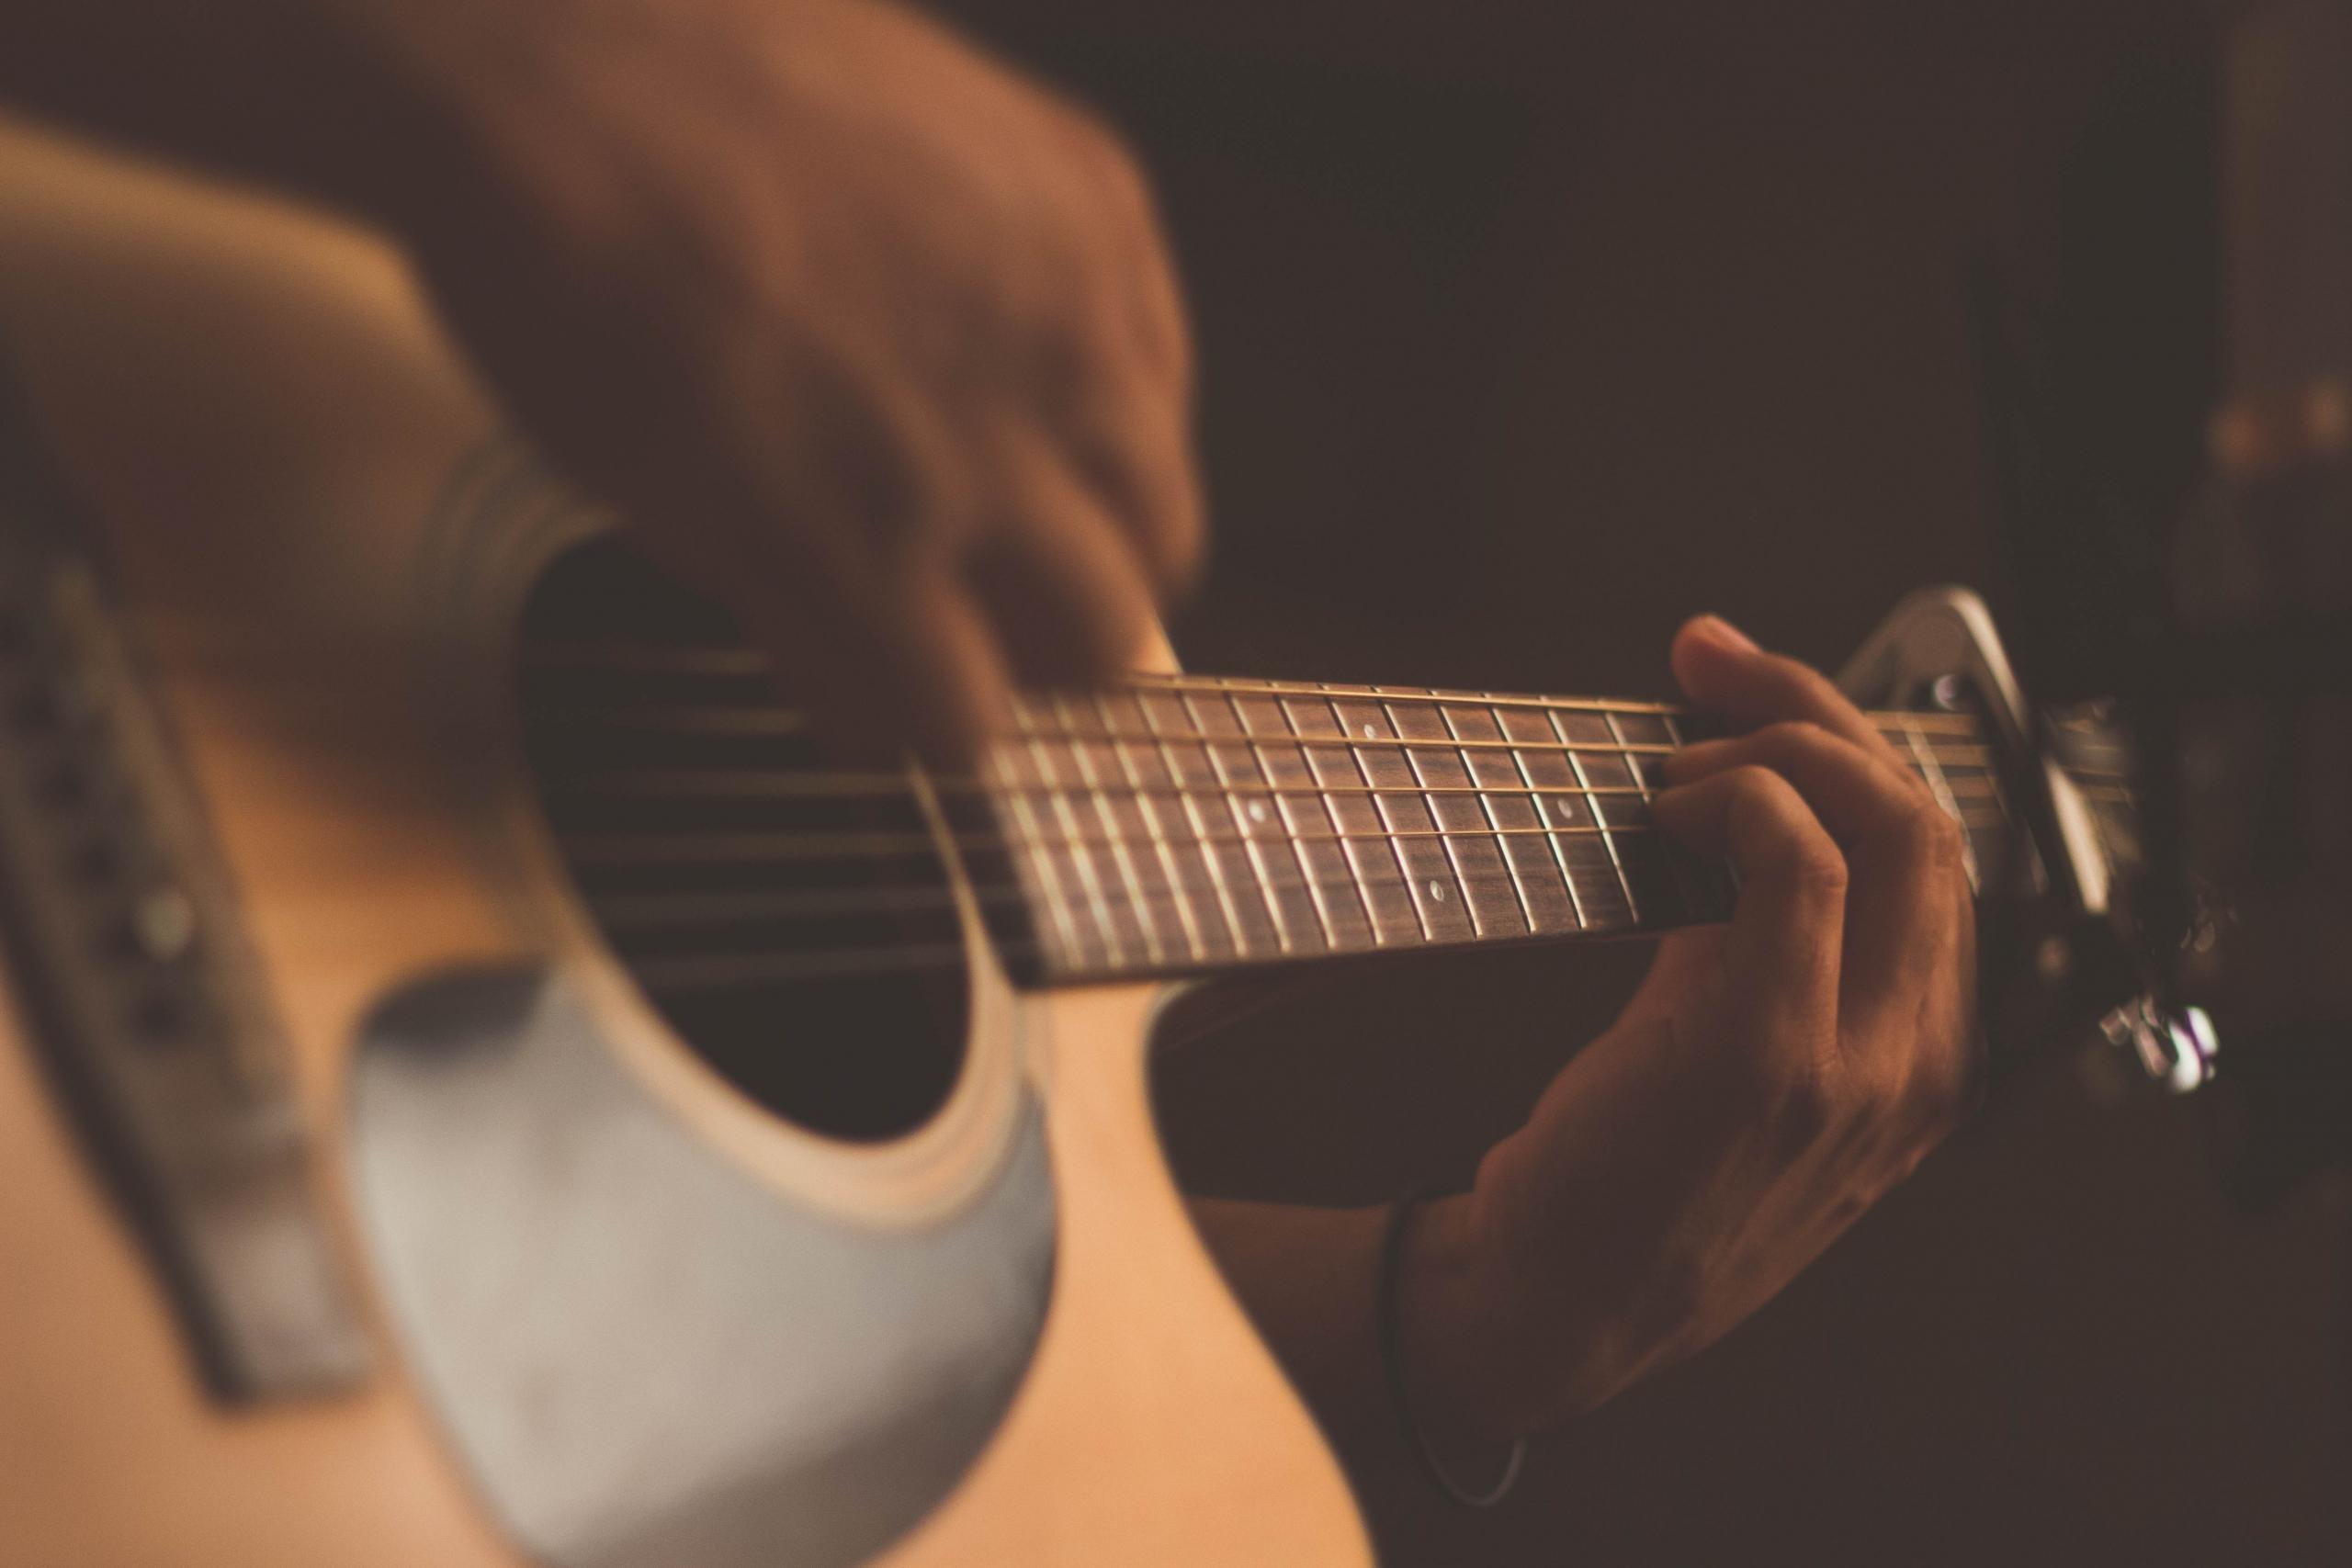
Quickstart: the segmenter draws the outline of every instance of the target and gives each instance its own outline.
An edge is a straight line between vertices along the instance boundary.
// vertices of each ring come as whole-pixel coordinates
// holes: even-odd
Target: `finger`
[[[1801,661],[1766,652],[1720,617],[1700,616],[1686,624],[1676,636],[1670,657],[1675,676],[1692,701],[1743,729],[1786,720],[1808,721],[1891,759],[1895,754],[1872,723],[1825,676]]]
[[[1830,835],[1787,779],[1761,767],[1740,767],[1665,791],[1653,800],[1653,818],[1661,829],[1699,854],[1729,860],[1741,879],[1740,894],[1724,945],[1724,983],[1736,1006],[1759,1021],[1834,1034],[1845,908],[1846,864]]]
[[[1791,784],[1845,851],[1849,874],[1840,987],[1841,1008],[1855,1038],[1877,1038],[1871,1025],[1891,1012],[1916,1007],[1922,984],[1944,972],[1963,908],[1958,828],[1925,790],[1899,773],[1896,766],[1813,724],[1781,722],[1740,738],[1701,743],[1675,759],[1669,777],[1685,784],[1747,767],[1764,767]]]
[[[1069,413],[1070,463],[1147,568],[1157,596],[1164,600],[1183,593],[1197,578],[1204,554],[1204,534],[1200,479],[1191,440],[1189,410],[1182,397],[1165,389],[1145,386],[1092,399]]]
[[[844,759],[893,762],[909,745],[928,762],[959,770],[976,765],[990,735],[1002,728],[1012,683],[990,626],[962,584],[940,570],[924,570],[909,579],[888,605],[864,615],[808,611],[805,598],[786,603],[763,593],[738,594],[747,631],[770,652],[790,690],[806,701],[831,752]]]
[[[1843,736],[1806,720],[1785,720],[1768,724],[1743,736],[1696,741],[1667,756],[1661,772],[1670,784],[1690,783],[1733,767],[1751,765],[1771,768],[1791,779],[1841,844],[1853,844],[1894,816],[1933,800],[1915,775],[1886,751],[1857,745]]]
[[[1190,400],[1185,381],[1153,365],[1138,351],[1119,349],[1129,334],[1097,315],[1098,330],[1072,330],[1040,347],[1035,399],[1040,422],[1061,446],[1061,454],[1143,561],[1160,596],[1172,596],[1189,586],[1198,570],[1204,545],[1201,485],[1192,441]]]
[[[1018,435],[1009,442],[1010,474],[999,522],[983,531],[967,550],[963,572],[1018,674],[1023,681],[1046,685],[1095,684],[1134,666],[1153,625],[1152,594],[1139,560],[1087,487],[1040,440]]]

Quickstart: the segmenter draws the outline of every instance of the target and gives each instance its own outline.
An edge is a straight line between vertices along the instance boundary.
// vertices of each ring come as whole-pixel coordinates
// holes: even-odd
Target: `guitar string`
[[[1167,841],[1126,835],[1038,837],[1002,833],[956,841],[990,853],[1065,853],[1078,863],[1083,852],[1116,846],[1200,851],[1208,843],[1302,842],[1414,838],[1489,840],[1510,834],[1555,839],[1563,834],[1638,833],[1651,830],[1646,824],[1608,823],[1595,807],[1594,795],[1642,795],[1642,785],[1482,787],[1478,786],[1290,786],[1244,780],[1189,784],[1173,778],[1165,784],[1122,781],[1115,788],[1121,797],[1218,795],[1300,795],[1444,794],[1480,796],[1585,796],[1593,823],[1529,829],[1442,829],[1320,834],[1205,834]],[[632,965],[650,988],[701,988],[711,984],[740,985],[854,973],[878,974],[937,968],[963,963],[961,946],[900,944],[888,948],[793,954],[673,953],[638,956]],[[1340,688],[1188,677],[1157,680],[1135,692],[1215,692],[1239,716],[1232,694],[1310,696],[1324,702],[1361,695],[1381,700],[1487,709],[1499,725],[1501,706],[1594,713],[1653,714],[1668,720],[1685,711],[1668,705],[1494,696],[1374,688]],[[652,780],[674,788],[682,778],[701,781],[707,794],[715,779],[721,792],[752,783],[756,792],[843,796],[904,795],[911,788],[903,778],[802,769],[739,768],[643,770],[604,776],[592,792],[622,795]],[[745,918],[743,896],[722,894],[641,894],[592,897],[590,905],[626,929],[650,910],[666,911],[666,923],[676,924],[682,916],[741,920]],[[1216,743],[1251,744],[1265,739],[1240,729],[1235,734],[1142,735],[1106,725],[1102,730],[1083,730],[1066,722],[1057,728],[1041,728],[1032,719],[1013,739],[1033,748],[1039,742],[1108,744],[1118,754],[1132,741],[1205,747]],[[865,914],[900,912],[932,899],[952,906],[954,892],[942,885],[799,894],[799,911]],[[1317,744],[1359,753],[1367,746],[1451,750],[1468,763],[1463,739],[1444,740],[1399,736],[1306,735],[1292,728],[1277,743],[1301,752]],[[1474,748],[1617,756],[1631,767],[1634,756],[1668,754],[1679,747],[1624,741],[1612,728],[1612,744],[1469,739]],[[871,837],[766,835],[757,836],[766,851],[795,836],[802,852],[874,853]],[[730,718],[765,733],[805,729],[798,716],[778,709],[705,709],[703,717]],[[1023,783],[994,784],[965,775],[941,775],[931,782],[954,793],[1052,795],[1077,791]],[[1983,746],[1931,741],[1927,749],[1952,768],[1982,767],[1989,761],[1989,750]],[[1159,902],[1182,910],[1185,893],[1172,877],[1164,888],[1136,891],[1144,918],[1157,920]],[[1035,894],[1017,883],[969,886],[972,897],[984,904],[1027,900]],[[1982,728],[1972,716],[1931,714],[1935,735],[1973,738]],[[1898,725],[1908,739],[1925,739],[1910,718],[1873,713],[1872,727],[1890,738]],[[1045,955],[1040,943],[1001,938],[993,944],[1006,957]],[[1306,878],[1311,886],[1363,895],[1361,878]],[[936,853],[939,844],[927,833],[908,836],[897,845],[910,852]],[[599,718],[660,718],[664,709],[617,709],[596,714]],[[2006,822],[1997,813],[1962,813],[1970,827],[1996,827]],[[745,835],[722,835],[718,853],[739,860]],[[1237,952],[1218,962],[1243,962],[1283,955],[1250,953],[1231,931]],[[788,895],[765,895],[768,919],[783,914]],[[1658,923],[1634,920],[1612,930],[1656,928]],[[1980,793],[1991,797],[1990,781],[1962,781],[1983,784]],[[746,673],[765,668],[756,661],[746,661]],[[1156,962],[1144,967],[1154,973],[1170,967]],[[1404,945],[1383,942],[1375,929],[1373,945]],[[1083,953],[1071,955],[1083,969]]]
[[[969,956],[960,939],[809,953],[665,953],[628,955],[626,966],[656,997],[854,976],[882,977],[961,969]],[[988,947],[1002,961],[1063,962],[1063,970],[1042,976],[1046,982],[1174,976],[1298,959],[1404,949],[1482,946],[1499,941],[1555,942],[1582,937],[1598,940],[1644,933],[1660,934],[1709,918],[1686,907],[1671,917],[1645,916],[1547,931],[1448,937],[1424,933],[1412,941],[1387,941],[1375,924],[1368,944],[1312,949],[1250,948],[1236,937],[1231,953],[1195,953],[1175,962],[1115,963],[1080,949],[1058,953],[1035,939],[989,931]],[[628,911],[671,910],[691,900],[742,900],[761,894],[641,894],[588,897],[589,906],[611,925],[629,926]],[[891,913],[906,909],[913,895],[933,909],[954,908],[956,890],[944,883],[900,888],[862,889],[838,896],[845,902],[868,894],[889,898]],[[1033,895],[1019,885],[971,886],[975,901],[1023,903]],[[1360,894],[1364,890],[1354,878],[1312,878],[1312,886]],[[1182,891],[1172,886],[1145,902],[1179,902]],[[720,918],[741,919],[741,905],[734,901]]]
[[[948,841],[960,851],[994,854],[1080,853],[1114,846],[1196,852],[1213,843],[1382,841],[1406,838],[1452,839],[1541,838],[1636,834],[1655,830],[1636,820],[1604,821],[1590,797],[1639,795],[1639,786],[1500,788],[1456,786],[1447,793],[1473,795],[1585,795],[1593,822],[1530,829],[1418,829],[1269,835],[1196,833],[1164,840],[1113,833],[1101,836],[1026,833],[1000,821],[995,834],[951,835]],[[681,865],[691,862],[933,855],[942,844],[930,831],[898,834],[671,831],[575,835],[567,841],[574,860],[641,869]],[[641,927],[647,909],[666,910],[663,925],[723,923],[821,914],[854,916],[904,912],[925,897],[953,899],[940,884],[769,895],[765,908],[748,908],[741,894],[645,894],[613,896],[590,896],[591,906],[619,927]],[[1424,794],[1432,790],[1382,786],[1276,786],[1238,781],[1227,786],[1163,784],[1151,793],[1181,795]],[[1168,879],[1164,886],[1137,890],[1145,919],[1158,919],[1161,902],[1182,911],[1185,895],[1179,880]],[[973,897],[984,903],[1025,900],[1035,893],[1015,884],[973,884]],[[1363,896],[1359,879],[1316,877],[1309,886]],[[1996,811],[1962,814],[1970,828],[1994,828],[2005,821]],[[863,793],[888,783],[901,792],[905,783],[869,775],[855,785]],[[1049,794],[1043,786],[997,786],[994,793]],[[871,968],[867,961],[843,960],[846,968]]]
[[[1006,745],[1039,742],[1155,745],[1162,741],[1193,746],[1260,743],[1303,749],[1509,750],[1606,756],[1667,756],[1685,748],[1672,743],[1418,737],[1390,733],[1206,731],[1180,734],[1123,728],[1024,728],[1000,734],[997,740]],[[562,727],[607,727],[660,733],[781,739],[806,736],[811,732],[808,718],[797,710],[687,703],[652,704],[632,707],[548,703],[537,709],[536,721]],[[1937,747],[1961,767],[1988,765],[1991,750],[1982,744],[1961,741]],[[1894,722],[1871,714],[1873,728],[1892,744],[1903,738]],[[1655,715],[1662,718],[1690,716],[1663,708]]]
[[[601,892],[584,888],[582,897],[605,928],[622,938],[654,931],[782,923],[821,917],[844,918],[950,910],[957,906],[957,888],[943,880],[829,889]],[[1009,837],[954,836],[949,841],[989,853],[1093,847],[1097,841],[1020,840]],[[881,854],[935,855],[941,843],[927,833],[894,836],[889,844],[828,850],[829,856]],[[977,904],[1023,907],[1041,891],[1014,883],[967,882],[964,886]],[[1305,840],[1380,840],[1394,837],[1491,839],[1495,829],[1398,834],[1304,835]],[[824,955],[765,955],[799,964],[804,976],[872,968],[871,954],[844,960],[844,970],[830,970]],[[1158,920],[1158,904],[1178,906],[1184,889],[1172,883],[1143,893],[1138,902],[1141,918]],[[1366,891],[1356,877],[1305,877],[1301,878],[1317,889],[1360,896]],[[767,854],[775,846],[762,843],[749,855],[742,842],[716,846],[718,857],[738,863]],[[1632,836],[1656,832],[1646,825],[1626,825],[1607,830],[1595,826],[1581,831]],[[676,855],[655,855],[629,863],[639,867],[679,865]],[[1550,838],[1569,829],[1502,829],[1507,834]],[[2000,827],[2005,819],[1991,814],[1975,814],[1970,827]],[[1636,931],[1655,923],[1631,920],[1591,930]],[[635,957],[638,966],[694,955],[674,954]],[[575,840],[569,845],[574,860],[597,858]],[[1169,840],[1169,846],[1179,851],[1197,849],[1195,840]],[[1069,944],[1084,968],[1083,942]],[[1130,843],[1151,848],[1151,840],[1129,840]]]
[[[1689,711],[1678,704],[1648,700],[1470,693],[1423,687],[1273,681],[1186,672],[1137,671],[1122,678],[1127,684],[1107,689],[1106,695],[1193,692],[1306,697],[1325,701],[1363,697],[1392,702],[1493,708],[1502,707],[1680,717]],[[523,650],[526,663],[548,667],[634,668],[643,672],[746,676],[769,674],[772,664],[756,651],[734,648],[538,643]],[[1929,712],[1917,716],[1948,732],[1974,731],[1977,721],[1970,715]]]

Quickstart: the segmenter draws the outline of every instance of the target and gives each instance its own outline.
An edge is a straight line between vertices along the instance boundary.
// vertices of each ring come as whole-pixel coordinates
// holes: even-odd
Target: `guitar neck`
[[[1391,949],[1647,934],[1727,919],[1735,892],[1729,867],[1691,857],[1654,828],[1649,810],[1663,760],[1693,735],[1694,718],[1670,704],[1170,676],[1141,678],[1102,694],[1024,698],[989,761],[984,794],[1026,917],[1023,972],[1048,984],[1182,973]],[[2004,854],[2008,816],[1978,718],[1966,713],[1888,712],[1871,717],[1967,831],[1973,868]]]

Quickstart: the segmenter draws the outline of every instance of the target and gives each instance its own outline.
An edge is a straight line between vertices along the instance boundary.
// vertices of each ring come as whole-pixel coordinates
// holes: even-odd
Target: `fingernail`
[[[1707,638],[1720,647],[1737,652],[1751,653],[1758,650],[1756,643],[1733,625],[1718,615],[1709,615],[1701,617],[1702,628]]]

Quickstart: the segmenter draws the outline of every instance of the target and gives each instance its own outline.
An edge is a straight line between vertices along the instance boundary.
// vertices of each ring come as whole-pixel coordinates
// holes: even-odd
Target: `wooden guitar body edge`
[[[319,1191],[378,1353],[373,1376],[338,1397],[229,1412],[204,1398],[152,1275],[104,1198],[21,1037],[0,1051],[0,1536],[4,1568],[514,1563],[526,1561],[412,1374],[419,1358],[382,1299],[379,1237],[359,1221],[348,1132],[354,1041],[388,999],[435,975],[570,964],[599,985],[551,924],[520,913],[516,880],[484,852],[483,813],[454,807],[447,731],[417,701],[420,584],[435,568],[449,480],[498,423],[436,332],[401,263],[377,241],[306,212],[157,172],[28,130],[0,127],[0,341],[56,455],[101,525],[164,706],[212,822],[290,1053],[299,1101],[315,1133]],[[632,1081],[753,1181],[840,1225],[905,1229],[967,1201],[1006,1147],[1002,1118],[1026,1095],[1043,1107],[1056,1221],[1050,1305],[1034,1357],[994,1437],[959,1483],[877,1560],[891,1564],[1363,1563],[1369,1551],[1339,1468],[1218,1278],[1168,1176],[1151,1118],[1143,1058],[1159,992],[1132,986],[1000,999],[974,1037],[958,1119],[911,1155],[864,1159],[751,1116],[650,1028],[619,1029]]]

